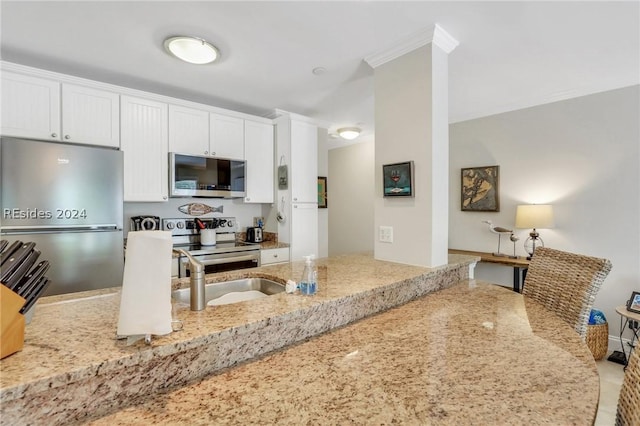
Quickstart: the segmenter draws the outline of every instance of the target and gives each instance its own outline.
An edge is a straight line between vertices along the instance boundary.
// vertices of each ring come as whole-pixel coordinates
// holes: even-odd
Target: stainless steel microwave
[[[183,154],[171,152],[169,156],[169,180],[171,197],[199,197],[222,198],[240,198],[245,196],[245,161]]]

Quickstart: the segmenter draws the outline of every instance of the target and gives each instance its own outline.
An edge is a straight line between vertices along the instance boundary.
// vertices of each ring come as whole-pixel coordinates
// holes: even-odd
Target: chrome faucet
[[[179,249],[173,248],[173,252],[186,256],[189,260],[190,264],[190,309],[193,311],[198,311],[206,309],[205,288],[205,276],[204,265],[193,257],[191,254],[183,249]]]

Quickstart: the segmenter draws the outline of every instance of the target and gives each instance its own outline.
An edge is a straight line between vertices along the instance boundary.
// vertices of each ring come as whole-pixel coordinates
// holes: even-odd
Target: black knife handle
[[[23,245],[23,242],[17,240],[12,243],[7,249],[0,254],[0,266],[4,265],[4,264],[7,260],[11,258],[12,254],[17,250]]]
[[[38,281],[44,274],[49,268],[49,261],[43,260],[28,274],[21,281],[17,288],[18,295],[24,298],[31,291]]]
[[[37,250],[33,249],[28,255],[25,259],[3,283],[11,289],[11,290],[16,291],[16,288],[21,279],[28,273],[31,268],[35,263],[41,253]]]
[[[29,255],[34,248],[36,243],[30,242],[23,244],[2,266],[2,270],[0,274],[0,282],[6,283],[6,281],[20,266],[25,260]]]
[[[46,289],[51,282],[48,278],[43,276],[39,280],[36,286],[32,292],[27,296],[25,304],[19,312],[23,314],[29,310],[36,302]]]

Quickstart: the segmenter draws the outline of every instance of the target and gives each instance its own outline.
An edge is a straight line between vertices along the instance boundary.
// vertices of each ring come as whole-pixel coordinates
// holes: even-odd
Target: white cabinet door
[[[168,200],[168,104],[126,96],[121,96],[121,149],[124,153],[124,201],[153,202]]]
[[[278,248],[276,249],[269,249],[261,250],[261,265],[266,265],[271,264],[289,262],[289,248]]]
[[[202,155],[209,155],[209,112],[202,110],[173,105],[169,105],[169,151],[185,154]]]
[[[293,120],[291,120],[291,179],[292,203],[298,203],[302,202],[309,203],[317,203],[317,126],[309,123]]]
[[[95,145],[115,147],[120,147],[119,133],[120,129],[119,116],[119,94],[70,84],[62,84],[62,141]]]
[[[244,120],[239,118],[232,117],[214,113],[210,113],[210,155],[215,157],[244,160]]]
[[[318,215],[317,204],[309,203],[293,204],[291,215],[291,261],[295,261],[302,260],[302,256],[313,254],[317,259],[318,255]]]
[[[274,199],[274,140],[273,125],[266,123],[262,123],[245,120],[244,124],[245,146],[245,154],[246,168],[245,172],[246,182],[246,191],[245,202],[250,203],[272,203]]]
[[[46,140],[60,140],[60,84],[55,81],[3,71],[2,76],[2,98],[1,135]]]

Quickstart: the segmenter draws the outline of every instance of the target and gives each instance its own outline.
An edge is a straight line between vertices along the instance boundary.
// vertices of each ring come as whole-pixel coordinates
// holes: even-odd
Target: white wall
[[[615,306],[623,304],[634,290],[640,290],[640,177],[639,86],[626,88],[450,125],[450,212],[449,247],[490,252],[497,250],[497,236],[490,233],[482,220],[491,219],[495,225],[514,228],[516,204],[548,203],[554,206],[555,229],[539,230],[546,246],[577,253],[610,259],[614,266],[598,295],[594,306],[604,311],[609,323],[611,336],[618,333],[619,317],[615,312]],[[500,165],[500,213],[460,212],[460,168],[485,165]],[[512,285],[512,272],[510,268],[480,264],[476,271],[476,278]],[[519,229],[515,231],[521,240],[516,243],[517,254],[525,255],[523,244],[529,230]],[[503,237],[506,248],[513,251],[513,244]]]
[[[610,259],[614,267],[596,298],[595,306],[603,311],[608,319],[611,337],[619,333],[619,317],[615,312],[615,306],[623,304],[633,291],[640,291],[640,173],[639,86],[621,89],[450,125],[449,228],[449,247],[489,252],[497,250],[497,236],[489,232],[482,220],[490,219],[497,225],[510,228],[514,227],[516,205],[526,203],[550,203],[554,205],[556,228],[539,231],[547,246],[563,250]],[[333,179],[351,184],[330,187],[330,197],[340,203],[340,211],[348,218],[344,224],[330,216],[330,254],[373,249],[372,232],[366,212],[371,202],[362,196],[372,193],[375,182],[371,175],[362,175],[373,162],[372,144],[361,144],[351,147],[331,150],[329,154],[330,169]],[[468,166],[500,165],[500,213],[460,212],[460,169]],[[511,287],[513,276],[511,268],[480,263],[476,269],[476,277]],[[520,229],[515,232],[522,239],[516,243],[517,254],[525,255],[523,244],[529,230]],[[503,237],[503,252],[513,250],[513,244]],[[357,226],[359,216],[365,226]],[[421,226],[417,220],[412,226]],[[353,199],[355,193],[362,195]]]
[[[328,190],[329,235],[328,240],[329,256],[364,251],[373,251],[374,235],[374,142],[366,142],[330,150],[328,156],[329,169]]]

